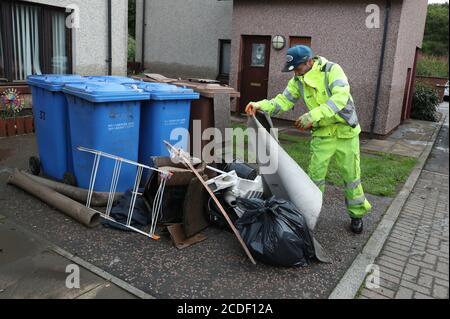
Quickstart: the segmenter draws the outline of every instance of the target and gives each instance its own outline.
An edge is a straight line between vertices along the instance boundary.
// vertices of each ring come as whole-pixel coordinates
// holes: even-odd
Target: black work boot
[[[360,218],[351,218],[351,229],[353,233],[357,234],[361,234],[363,231],[363,220]]]

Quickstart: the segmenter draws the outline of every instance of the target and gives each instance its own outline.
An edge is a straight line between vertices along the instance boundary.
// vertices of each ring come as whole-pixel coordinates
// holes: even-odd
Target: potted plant
[[[20,96],[18,92],[13,88],[8,88],[1,94],[0,99],[0,136],[12,136],[16,135],[17,131],[16,117],[19,112],[23,109],[24,105],[24,100]],[[24,125],[22,122],[19,126],[20,131]]]

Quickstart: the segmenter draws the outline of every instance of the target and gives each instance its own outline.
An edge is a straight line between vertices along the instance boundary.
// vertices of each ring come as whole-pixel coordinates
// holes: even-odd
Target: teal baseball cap
[[[294,70],[295,68],[301,64],[306,62],[314,56],[311,48],[307,46],[303,45],[296,45],[296,46],[289,48],[286,55],[286,63],[283,69],[282,68],[282,72],[290,72]]]

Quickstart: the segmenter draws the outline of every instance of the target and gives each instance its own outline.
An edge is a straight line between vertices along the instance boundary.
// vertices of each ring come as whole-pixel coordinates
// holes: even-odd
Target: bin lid
[[[90,81],[99,82],[113,83],[126,84],[137,84],[141,82],[139,81],[131,78],[120,76],[86,76],[85,78]]]
[[[101,82],[86,82],[82,84],[68,84],[63,88],[63,92],[67,94],[76,96],[91,102],[97,103],[106,102],[133,101],[147,100],[150,98],[150,94],[139,88],[135,85],[129,85],[127,86],[111,82],[107,83]]]
[[[87,80],[85,78],[79,75],[72,75],[50,74],[45,75],[32,75],[27,77],[27,84],[45,89],[51,91],[62,91],[63,87],[67,84],[79,83],[83,83]]]
[[[155,100],[190,100],[199,99],[199,94],[188,88],[182,88],[175,85],[164,83],[157,83],[141,82],[138,87],[151,94],[150,99]]]

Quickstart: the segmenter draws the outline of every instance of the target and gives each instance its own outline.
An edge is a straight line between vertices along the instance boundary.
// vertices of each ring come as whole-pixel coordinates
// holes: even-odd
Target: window
[[[230,71],[231,46],[231,41],[229,40],[219,40],[219,49],[220,47],[219,56],[219,74],[217,78],[220,82],[224,84],[228,84]]]
[[[230,65],[231,45],[231,41],[229,40],[219,40],[220,42],[220,64],[219,71],[220,75],[222,75],[229,76],[230,70]]]
[[[254,67],[265,67],[265,44],[255,44],[255,42],[252,46],[252,61],[251,66]]]
[[[296,45],[306,45],[310,47],[311,47],[311,37],[305,37],[295,36],[291,36],[290,39],[290,46],[288,47],[292,47]]]
[[[16,1],[2,0],[0,6],[0,81],[7,82],[24,82],[28,75],[45,73],[64,74],[71,72],[71,54],[70,50],[71,32],[65,26],[66,13],[64,8],[59,8]]]
[[[52,43],[53,50],[52,51],[52,73],[57,74],[64,74],[68,73],[68,60],[66,48],[65,23],[65,15],[60,13],[52,15],[52,28],[53,32]]]

